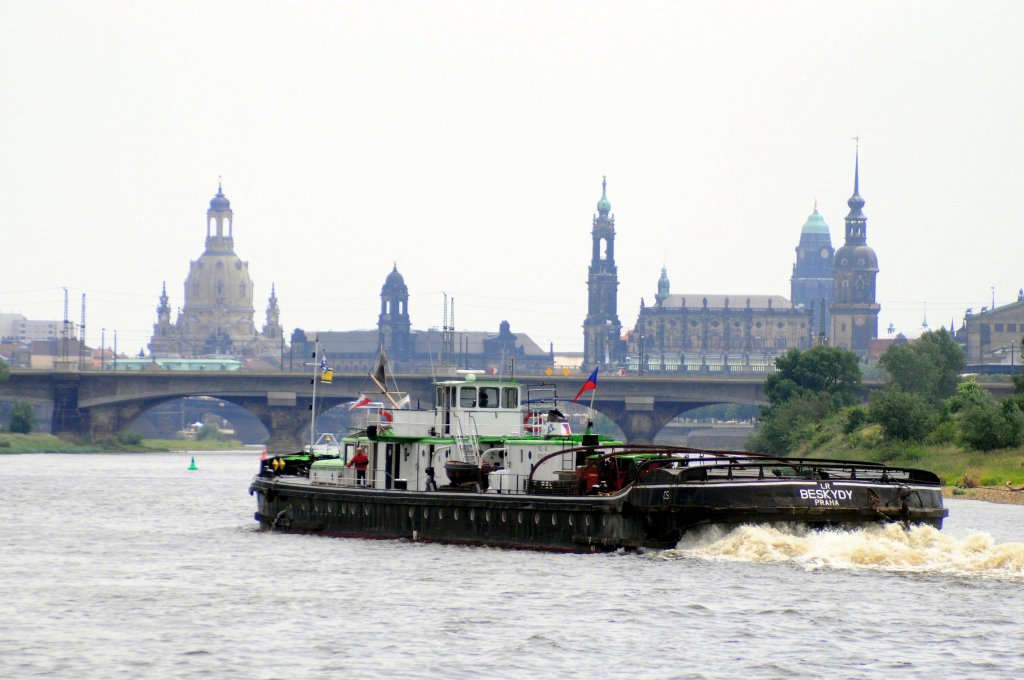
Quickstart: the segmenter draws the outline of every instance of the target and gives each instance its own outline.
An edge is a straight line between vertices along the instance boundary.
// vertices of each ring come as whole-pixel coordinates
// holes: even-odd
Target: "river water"
[[[573,555],[256,532],[248,484],[258,465],[258,452],[196,454],[199,471],[188,472],[189,454],[33,455],[0,457],[0,678],[480,678],[590,677],[613,678],[860,678],[1024,678],[1024,508],[953,499],[945,530],[889,528],[805,534],[757,526],[690,537],[673,550],[637,554]]]

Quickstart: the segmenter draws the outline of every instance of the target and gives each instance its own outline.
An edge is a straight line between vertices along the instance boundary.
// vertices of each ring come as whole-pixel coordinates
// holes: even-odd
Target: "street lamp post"
[[[644,363],[644,335],[641,333],[639,337],[639,358],[638,371],[639,375],[643,375]]]

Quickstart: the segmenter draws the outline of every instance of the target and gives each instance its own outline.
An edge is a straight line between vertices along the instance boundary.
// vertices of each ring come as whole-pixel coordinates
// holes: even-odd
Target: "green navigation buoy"
[[[188,468],[189,471],[197,471],[198,467],[196,465],[195,458],[196,457],[192,456],[190,465]]]

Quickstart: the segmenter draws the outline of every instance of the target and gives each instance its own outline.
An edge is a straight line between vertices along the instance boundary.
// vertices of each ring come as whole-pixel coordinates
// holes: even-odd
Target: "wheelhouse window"
[[[497,408],[499,405],[499,388],[495,386],[496,387],[481,386],[479,389],[479,406],[482,408]]]
[[[465,386],[460,388],[459,392],[460,398],[459,405],[463,408],[475,408],[477,403],[477,387],[467,387]]]
[[[504,387],[502,390],[502,402],[501,404],[502,408],[519,408],[518,388],[514,387]]]

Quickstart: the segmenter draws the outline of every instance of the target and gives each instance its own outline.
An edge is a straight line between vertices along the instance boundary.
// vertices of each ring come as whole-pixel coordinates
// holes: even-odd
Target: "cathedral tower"
[[[614,217],[610,215],[611,206],[606,194],[606,179],[602,179],[602,196],[597,205],[598,214],[593,217],[592,240],[592,258],[588,275],[588,313],[583,325],[584,333],[584,368],[597,364],[618,364],[622,359],[621,325],[617,315],[617,270],[614,258]]]
[[[814,209],[802,228],[791,279],[791,301],[795,307],[801,307],[812,312],[812,335],[818,339],[829,334],[831,330],[831,318],[829,308],[834,298],[835,282],[833,264],[835,252],[832,246],[828,226],[819,212],[816,203]]]
[[[878,336],[878,315],[881,307],[876,301],[876,277],[879,270],[876,254],[866,243],[866,226],[867,218],[862,211],[865,202],[859,193],[859,147],[856,156],[854,192],[847,203],[850,209],[845,219],[845,243],[834,255],[834,300],[831,306],[831,338],[834,346],[850,350],[865,358],[870,348],[870,342]]]
[[[380,342],[392,359],[408,358],[411,354],[411,325],[408,310],[408,290],[403,277],[397,270],[396,263],[387,277],[381,291],[381,309],[378,322]]]

